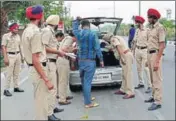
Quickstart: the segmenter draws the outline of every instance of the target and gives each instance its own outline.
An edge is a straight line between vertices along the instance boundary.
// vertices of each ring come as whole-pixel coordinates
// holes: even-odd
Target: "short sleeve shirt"
[[[147,47],[148,45],[148,29],[144,28],[142,29],[137,29],[135,34],[134,41],[135,41],[137,46],[143,47]]]
[[[24,57],[26,61],[28,64],[32,64],[32,54],[36,53],[40,53],[40,62],[46,62],[46,52],[45,47],[41,39],[41,32],[39,28],[35,25],[33,24],[29,24],[25,30],[24,31],[22,35],[22,41],[23,49]]]
[[[0,43],[4,46],[6,46],[7,50],[7,52],[15,52],[20,51],[20,46],[21,40],[19,35],[18,34],[14,35],[10,32],[8,33],[3,35],[2,39],[2,43]]]
[[[66,36],[62,41],[60,44],[60,48],[58,49],[67,48],[68,48],[68,50],[70,53],[73,48],[73,46],[72,46],[74,42],[73,43],[72,37],[68,36]]]
[[[164,29],[163,25],[161,25],[158,21],[154,26],[149,28],[148,39],[148,49],[150,50],[155,49],[159,49],[159,43],[161,42],[165,42],[166,32],[165,27]]]
[[[55,33],[52,27],[48,25],[46,28],[42,29],[42,41],[45,45],[47,47],[57,50],[57,45],[58,43],[55,37]],[[47,53],[47,58],[57,59],[55,58],[57,58],[57,54]]]
[[[129,49],[125,42],[125,41],[122,37],[118,36],[113,36],[115,37],[112,37],[110,41],[111,41],[111,43],[113,46],[114,47],[118,46],[124,51],[128,49]]]

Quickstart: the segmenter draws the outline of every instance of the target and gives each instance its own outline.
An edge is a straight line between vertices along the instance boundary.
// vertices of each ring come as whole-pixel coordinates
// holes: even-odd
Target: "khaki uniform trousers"
[[[146,68],[147,58],[147,49],[136,49],[135,54],[136,54],[135,57],[136,55],[137,68],[138,74],[139,84],[140,84],[144,85],[143,72],[145,71],[146,74],[148,87],[152,87],[150,76],[149,68],[147,66]]]
[[[15,88],[16,88],[20,85],[18,85],[19,83],[19,79],[20,69],[21,61],[21,57],[20,53],[19,53],[15,55],[13,54],[8,54],[9,64],[9,66],[7,68],[7,78],[6,85],[6,89],[9,89],[10,87],[12,77],[13,77],[14,87]]]
[[[30,76],[29,76],[32,81],[33,79],[34,95],[35,111],[35,120],[48,120],[48,100],[49,94],[50,94],[48,89],[46,85],[45,84],[44,80],[42,80],[40,76],[36,70],[33,66],[31,66],[29,67],[30,71],[29,72]],[[44,72],[47,74],[47,68],[45,67],[43,67]]]
[[[125,63],[123,66],[122,62],[120,62],[122,67],[122,84],[120,89],[121,91],[126,93],[127,94],[132,95],[130,94],[134,94],[134,88],[132,80],[133,77],[131,76],[133,75],[132,70],[133,58],[133,54],[131,52],[127,52],[124,57]]]
[[[162,76],[162,56],[161,58],[159,68],[157,71],[154,71],[154,67],[155,61],[157,57],[157,54],[159,53],[151,53],[153,54],[148,54],[148,62],[150,73],[152,86],[153,92],[152,90],[152,95],[156,103],[161,104],[162,102],[162,79],[163,81]]]
[[[48,100],[49,105],[48,108],[48,116],[52,115],[53,113],[53,111],[56,105],[57,101],[56,97],[57,91],[57,70],[56,63],[54,62],[47,62],[47,71],[49,80],[51,81],[54,86],[54,89],[49,91],[50,93]]]
[[[70,69],[69,60],[63,57],[58,57],[57,62],[57,67],[58,71],[57,71],[59,76],[58,81],[58,90],[59,98],[59,102],[65,102],[66,100],[67,95],[68,91],[68,87],[69,77]]]

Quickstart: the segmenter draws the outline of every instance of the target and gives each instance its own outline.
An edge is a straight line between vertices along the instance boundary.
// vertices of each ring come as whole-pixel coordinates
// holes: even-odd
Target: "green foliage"
[[[167,35],[166,36],[167,39],[171,39],[175,37],[175,29],[176,25],[173,24],[172,20],[168,20],[164,18],[162,18],[162,20],[161,18],[159,22],[166,28]]]

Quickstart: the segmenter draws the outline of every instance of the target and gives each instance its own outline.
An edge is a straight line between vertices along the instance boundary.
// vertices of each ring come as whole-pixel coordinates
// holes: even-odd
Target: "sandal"
[[[89,108],[98,107],[100,105],[97,103],[93,103],[89,105],[85,105],[85,108]]]
[[[93,97],[92,96],[91,101],[93,101],[97,98]]]

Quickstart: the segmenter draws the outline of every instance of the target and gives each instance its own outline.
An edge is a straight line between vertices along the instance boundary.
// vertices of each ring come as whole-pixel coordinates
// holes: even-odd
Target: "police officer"
[[[56,107],[55,108],[57,101],[56,95],[57,93],[57,75],[56,60],[58,55],[62,56],[64,53],[58,50],[57,49],[57,43],[58,43],[55,37],[55,28],[56,30],[60,19],[58,15],[50,15],[46,20],[47,27],[43,29],[42,30],[42,41],[44,44],[46,49],[48,62],[47,64],[48,74],[49,81],[50,79],[53,85],[54,85],[54,89],[50,91],[50,97],[48,99],[49,103],[48,112],[48,116],[51,116],[53,113],[54,110],[54,113],[61,112],[64,110],[62,109],[60,109]]]
[[[71,103],[72,102],[68,101],[69,100],[73,98],[74,97],[68,96],[67,97],[68,87],[69,89],[68,84],[69,80],[70,68],[69,58],[65,56],[66,57],[58,57],[57,61],[58,75],[59,75],[58,82],[58,88],[59,100],[59,104],[62,105],[67,105]],[[64,37],[64,34],[59,34],[62,36],[59,36],[61,42],[59,48],[60,51],[63,51],[67,53],[71,53],[75,50],[74,49],[72,46],[73,42],[74,42],[71,36],[68,36],[68,35]]]
[[[150,110],[155,110],[159,108],[161,108],[162,98],[162,70],[161,72],[162,66],[162,57],[163,51],[165,47],[165,40],[166,32],[164,27],[158,21],[161,15],[160,14],[156,9],[149,9],[147,15],[148,13],[148,20],[150,25],[148,37],[148,64],[151,76],[151,80],[153,89],[152,97],[147,100],[145,100],[145,102],[149,102],[153,104],[147,109]]]
[[[122,66],[122,85],[120,89],[115,92],[115,94],[122,95],[126,95],[122,98],[124,99],[128,99],[136,97],[135,96],[133,87],[132,76],[132,71],[133,55],[131,51],[130,51],[128,47],[125,43],[125,41],[122,37],[118,36],[113,36],[113,34],[108,34],[104,35],[103,39],[110,42],[117,51],[120,57],[120,61]]]
[[[4,58],[4,62],[7,67],[6,89],[4,91],[4,95],[7,96],[12,96],[12,95],[9,91],[10,86],[12,77],[13,77],[14,87],[14,92],[24,92],[24,90],[20,89],[19,86],[19,77],[20,71],[21,59],[23,63],[23,60],[22,49],[20,36],[18,34],[18,29],[19,27],[17,23],[12,23],[9,28],[10,32],[6,34],[3,35],[2,40],[2,46]]]
[[[145,19],[143,17],[139,16],[135,16],[135,21],[137,25],[138,29],[136,31],[135,36],[133,42],[134,40],[134,47],[133,47],[135,52],[135,56],[137,64],[137,68],[138,74],[139,83],[137,87],[134,88],[137,89],[144,88],[144,81],[143,76],[144,68],[147,75],[148,89],[147,87],[146,93],[150,93],[152,91],[152,87],[149,71],[149,67],[148,69],[146,62],[147,64],[147,53],[148,39],[147,41],[148,37],[148,30],[144,28],[143,24],[145,21]]]
[[[26,16],[30,21],[30,22],[24,31],[22,35],[22,44],[25,49],[23,50],[24,52],[24,56],[25,60],[29,67],[29,77],[32,81],[33,80],[34,93],[35,111],[35,120],[50,120],[54,115],[48,117],[48,104],[49,90],[53,89],[54,86],[48,78],[47,75],[46,60],[47,62],[45,46],[44,45],[41,38],[41,32],[39,28],[40,27],[42,23],[44,18],[43,14],[43,7],[39,5],[35,5],[37,6],[31,6],[26,9]]]

